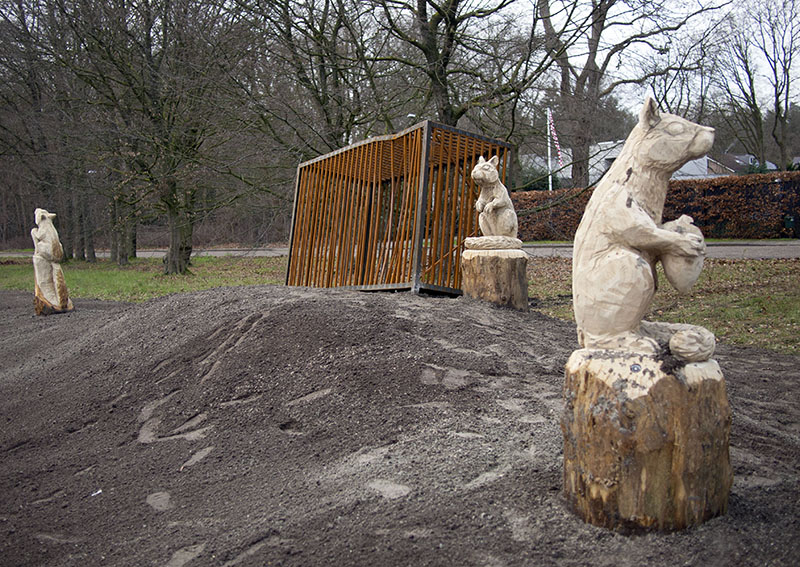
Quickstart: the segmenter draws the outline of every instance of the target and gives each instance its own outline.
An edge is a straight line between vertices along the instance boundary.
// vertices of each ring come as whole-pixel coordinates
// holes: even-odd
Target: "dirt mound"
[[[561,496],[560,419],[563,364],[576,345],[573,325],[532,313],[523,314],[465,300],[264,286],[220,289],[159,299],[138,306],[77,299],[75,313],[44,318],[33,316],[32,294],[0,291],[0,416],[0,565],[236,566],[289,565],[790,565],[800,556],[799,502],[800,476],[800,357],[722,347],[718,358],[728,381],[734,423],[730,445],[735,478],[728,515],[682,533],[625,536],[584,524],[567,509]]]

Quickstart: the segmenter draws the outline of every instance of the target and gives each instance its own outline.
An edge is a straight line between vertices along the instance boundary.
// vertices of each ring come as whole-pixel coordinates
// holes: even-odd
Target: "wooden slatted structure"
[[[373,138],[300,164],[297,174],[287,279],[287,286],[342,287],[366,290],[410,289],[416,292],[423,290],[460,294],[462,243],[466,237],[478,235],[477,215],[473,207],[479,192],[469,174],[480,156],[500,156],[500,173],[503,180],[510,157],[510,147],[502,142],[431,122],[425,121],[397,134]]]

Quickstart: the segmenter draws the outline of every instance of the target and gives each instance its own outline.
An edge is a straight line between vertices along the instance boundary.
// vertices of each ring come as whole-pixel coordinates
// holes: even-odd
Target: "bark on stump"
[[[729,454],[730,412],[723,376],[716,361],[692,363],[666,374],[655,357],[618,351],[585,349],[573,352],[566,366],[565,407],[561,423],[564,440],[564,484],[565,496],[579,516],[589,523],[623,531],[642,529],[675,530],[698,524],[726,512],[732,477]]]
[[[527,255],[522,249],[498,250],[474,250],[468,249],[462,253],[462,290],[466,296],[522,311],[528,311],[527,278],[526,273]]]

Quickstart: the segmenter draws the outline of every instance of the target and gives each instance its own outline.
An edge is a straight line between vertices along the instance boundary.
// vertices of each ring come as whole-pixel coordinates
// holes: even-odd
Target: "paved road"
[[[779,241],[734,241],[718,243],[707,243],[707,257],[712,258],[739,259],[765,259],[800,258],[800,240],[783,240]],[[572,257],[572,244],[538,244],[536,245],[525,245],[524,248],[531,257],[551,257],[555,256],[566,257]]]
[[[712,258],[743,259],[761,259],[800,258],[800,240],[783,240],[779,241],[735,241],[719,243],[707,243],[707,257]],[[288,255],[288,247],[267,247],[269,248],[213,249],[195,249],[194,256],[201,256],[281,257]],[[524,246],[524,250],[532,257],[572,257],[572,244],[536,244]],[[136,251],[139,257],[163,257],[166,253],[165,249]],[[0,251],[0,257],[20,257],[31,256],[30,252],[6,252]],[[108,251],[98,251],[98,257],[108,257]]]

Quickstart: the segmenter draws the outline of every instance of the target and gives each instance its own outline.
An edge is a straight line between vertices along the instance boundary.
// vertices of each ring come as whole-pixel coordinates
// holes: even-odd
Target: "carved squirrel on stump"
[[[653,99],[647,99],[619,157],[596,187],[576,233],[573,258],[573,299],[580,349],[572,353],[565,367],[564,410],[562,414],[564,486],[566,500],[585,521],[617,530],[648,529],[673,530],[695,525],[726,512],[732,479],[729,450],[731,416],[723,374],[712,356],[716,340],[711,332],[698,326],[642,321],[656,291],[656,262],[661,261],[668,281],[680,291],[688,291],[700,275],[705,249],[702,234],[687,216],[662,225],[662,213],[670,176],[685,163],[706,154],[713,142],[714,131],[670,114],[659,114]]]
[[[37,227],[31,230],[31,234],[35,248],[33,260],[35,279],[35,290],[34,307],[37,315],[46,315],[70,311],[74,309],[72,302],[69,297],[60,262],[63,258],[63,249],[53,222],[56,215],[38,207],[34,212],[35,220]]]

